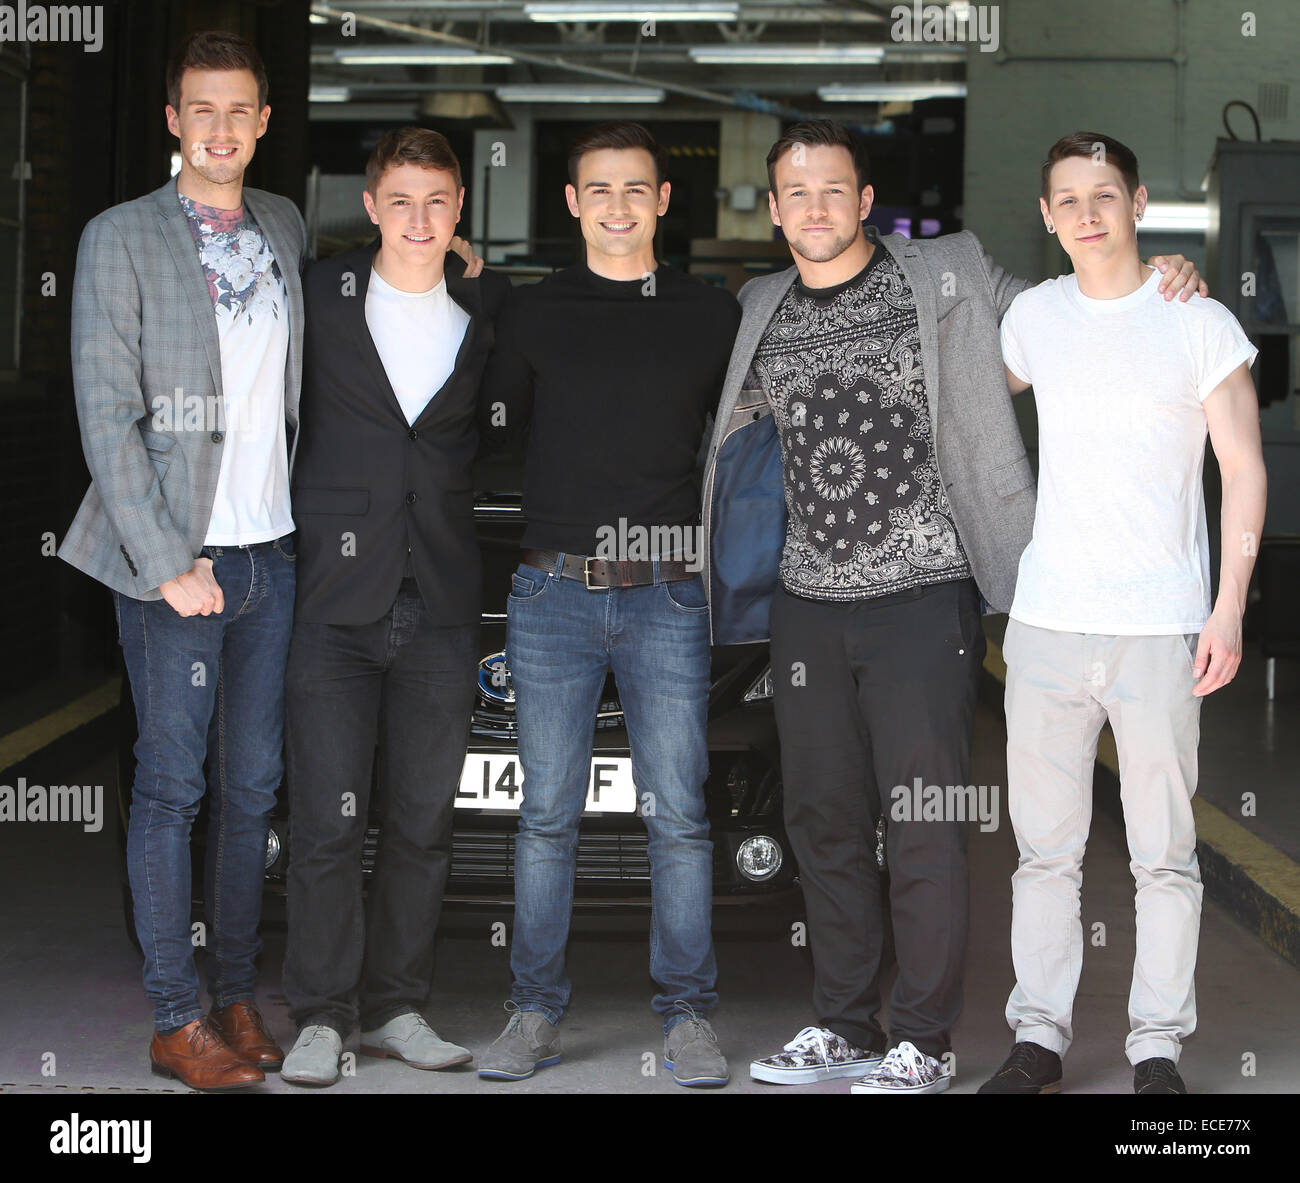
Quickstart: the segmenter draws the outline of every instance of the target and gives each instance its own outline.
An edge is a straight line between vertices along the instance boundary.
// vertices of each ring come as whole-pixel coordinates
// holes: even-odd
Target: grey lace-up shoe
[[[719,1048],[716,1034],[707,1020],[684,1003],[677,1006],[689,1016],[674,1025],[665,1037],[664,1061],[677,1083],[690,1087],[720,1087],[728,1083],[730,1076],[727,1063]]]
[[[307,1025],[299,1034],[292,1049],[285,1058],[280,1071],[281,1079],[294,1084],[321,1087],[332,1085],[339,1080],[339,1062],[342,1049],[342,1039],[336,1031],[326,1025]]]
[[[512,1013],[504,1031],[481,1058],[478,1074],[481,1079],[519,1081],[531,1077],[536,1069],[557,1064],[561,1058],[561,1046],[557,1028],[542,1013],[535,1011],[522,1011],[512,1002],[506,1002],[506,1009]]]
[[[380,1058],[397,1058],[412,1067],[424,1070],[438,1070],[472,1062],[473,1056],[469,1050],[442,1039],[421,1014],[410,1012],[393,1017],[379,1028],[361,1034],[361,1053]]]

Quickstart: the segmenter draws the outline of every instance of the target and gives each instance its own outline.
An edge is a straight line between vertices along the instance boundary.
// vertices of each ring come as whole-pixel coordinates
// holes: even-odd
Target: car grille
[[[575,874],[579,881],[648,882],[650,878],[647,833],[582,833],[579,837]],[[454,834],[450,875],[454,881],[513,881],[514,872],[515,834],[492,831],[460,830]],[[363,873],[370,874],[374,870],[379,833],[375,826],[367,829],[362,858]]]

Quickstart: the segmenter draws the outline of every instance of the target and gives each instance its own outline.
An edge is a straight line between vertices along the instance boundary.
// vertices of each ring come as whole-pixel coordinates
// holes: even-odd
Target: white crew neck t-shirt
[[[1134,636],[1199,633],[1210,613],[1210,574],[1202,470],[1208,428],[1203,401],[1239,364],[1252,362],[1257,352],[1231,313],[1216,300],[1194,296],[1186,303],[1165,301],[1157,289],[1161,275],[1153,270],[1140,288],[1118,299],[1100,300],[1081,294],[1074,274],[1047,281],[1018,295],[1001,321],[1002,355],[1012,374],[1033,385],[1039,424],[1039,477],[1033,538],[1021,556],[1011,618],[1032,626],[1068,632]]]
[[[413,424],[454,371],[457,355],[471,318],[449,295],[445,277],[431,290],[409,294],[390,285],[372,268],[366,295],[365,313],[367,325],[389,380],[408,423]]]

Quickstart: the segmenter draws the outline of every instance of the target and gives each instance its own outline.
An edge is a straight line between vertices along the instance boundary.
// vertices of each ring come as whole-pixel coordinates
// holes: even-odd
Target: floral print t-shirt
[[[220,471],[205,545],[239,545],[268,541],[293,531],[290,508],[285,416],[286,361],[289,344],[286,291],[283,278],[266,235],[245,206],[235,210],[218,209],[179,195],[213,302],[220,342],[222,391],[218,406],[205,410],[203,427],[222,448]]]

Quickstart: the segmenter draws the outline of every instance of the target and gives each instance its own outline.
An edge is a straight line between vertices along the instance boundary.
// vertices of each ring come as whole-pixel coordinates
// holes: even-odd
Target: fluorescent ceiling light
[[[496,87],[495,92],[497,98],[504,102],[561,102],[614,103],[618,102],[639,103],[656,103],[664,101],[665,93],[664,89],[631,86],[599,85],[584,87],[567,84],[522,84]]]
[[[818,87],[818,97],[824,101],[864,102],[919,101],[932,98],[964,98],[968,94],[965,82],[869,82],[865,83],[844,83]]]
[[[1162,203],[1150,202],[1146,205],[1142,221],[1138,226],[1138,231],[1183,231],[1193,233],[1203,233],[1208,229],[1209,211],[1206,205],[1198,203]]]
[[[333,51],[333,60],[343,65],[356,66],[401,65],[407,66],[426,65],[473,65],[510,64],[514,59],[498,54],[485,53],[461,47],[389,46],[376,46],[343,47]]]
[[[734,2],[707,0],[594,0],[565,0],[561,2],[524,3],[524,14],[528,19],[539,22],[623,21],[641,23],[652,20],[677,21],[737,21],[740,5]]]
[[[690,47],[688,51],[691,60],[701,64],[819,64],[834,65],[857,64],[877,64],[885,59],[885,47],[877,45],[711,45]]]
[[[337,86],[311,86],[309,90],[309,102],[316,103],[346,102],[350,96],[350,92],[347,87]]]
[[[308,15],[309,23],[314,24],[327,24],[329,19],[318,13],[313,12]]]

